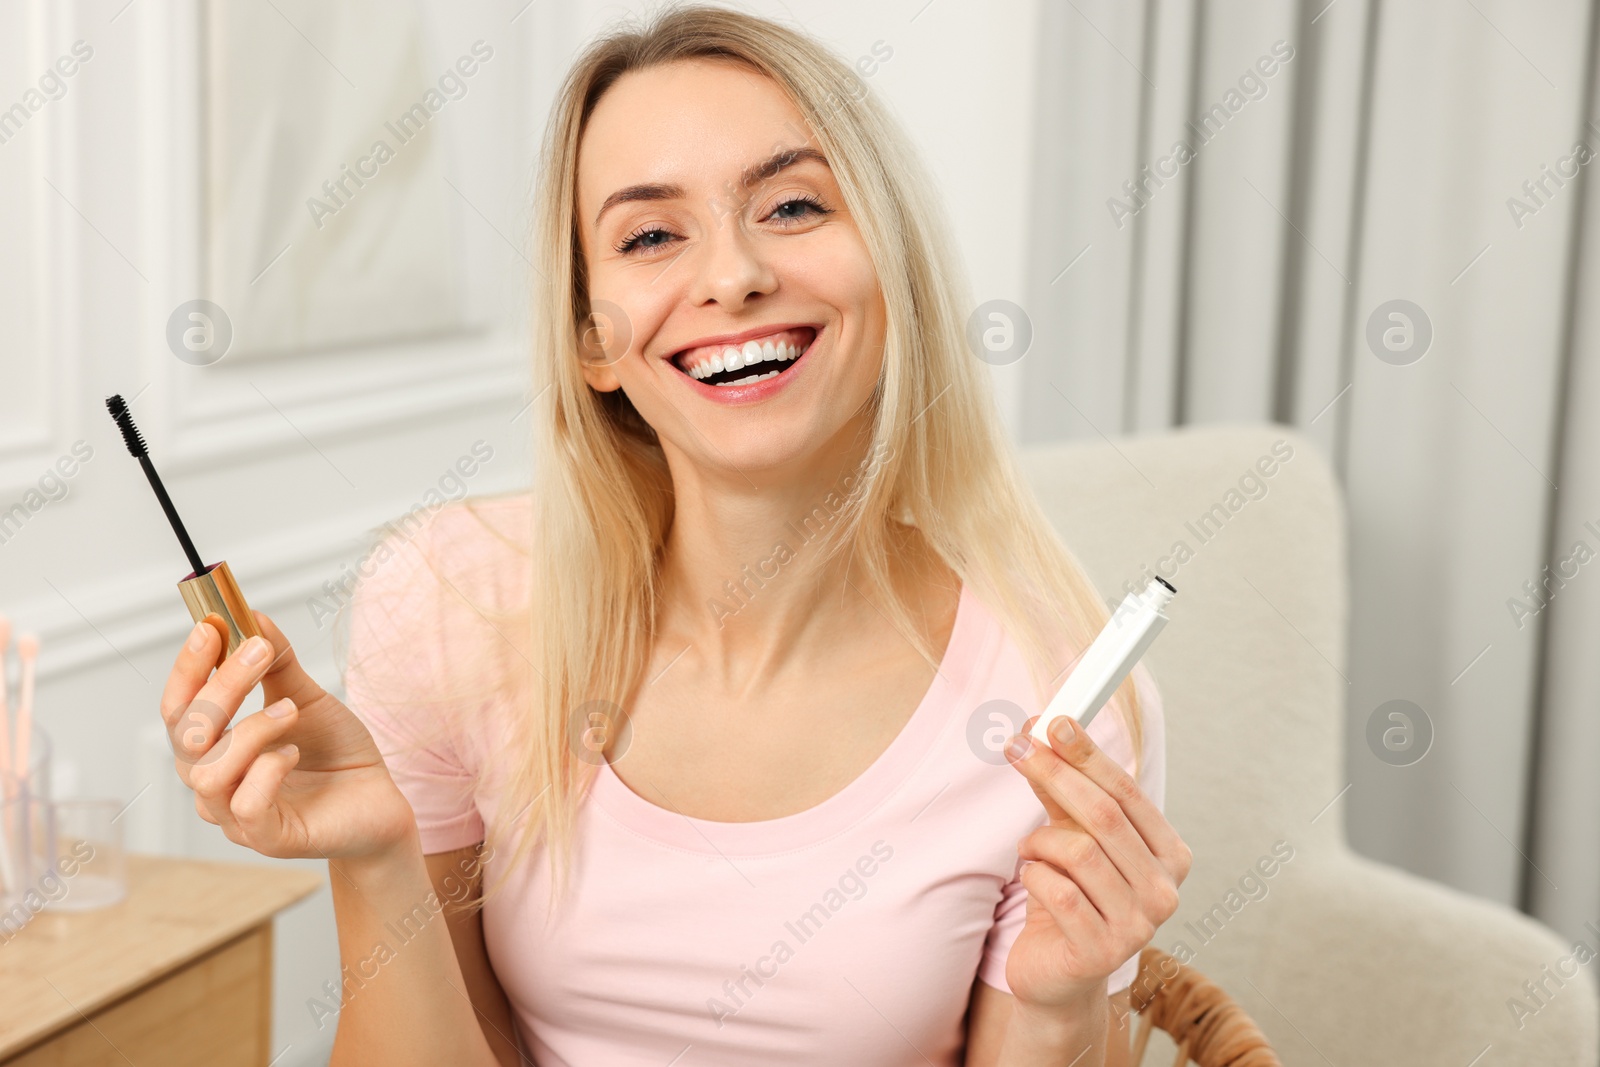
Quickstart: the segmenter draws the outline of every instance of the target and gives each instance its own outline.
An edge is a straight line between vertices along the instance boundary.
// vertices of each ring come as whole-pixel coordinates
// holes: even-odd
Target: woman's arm
[[[1052,726],[1049,746],[1035,745],[1026,727],[1006,749],[1007,759],[1025,776],[1046,809],[1047,821],[1019,841],[1019,880],[1027,890],[1024,924],[1007,952],[1005,977],[1013,999],[995,1063],[1013,1067],[1071,1062],[1090,1067],[1114,1064],[1127,1035],[1120,1032],[1125,1013],[1111,1009],[1106,980],[1120,965],[1140,953],[1179,905],[1178,887],[1190,872],[1192,852],[1137,781],[1097,746],[1082,726],[1065,716]]]
[[[449,1064],[467,1067],[502,1067],[519,1061],[492,1048],[477,1010],[494,1011],[492,1002],[477,1003],[464,975],[475,970],[460,963],[452,929],[441,906],[448,897],[434,881],[434,857],[425,858],[415,831],[400,846],[359,859],[334,858],[328,862],[345,985],[330,1067],[364,1067],[375,1062],[397,1067]]]
[[[461,909],[447,906],[445,914],[464,982],[464,991],[474,1008],[484,1035],[503,1067],[520,1067],[533,1061],[520,1056],[514,1021],[508,999],[488,959],[482,925],[482,913],[479,908]],[[428,872],[440,900],[470,903],[481,897],[481,847],[481,843],[458,850],[425,856]]]
[[[334,1067],[453,1065],[502,1067],[464,993],[464,980],[422,849],[413,810],[395,783],[368,729],[353,713],[303,671],[289,643],[269,617],[256,612],[263,637],[253,637],[217,666],[221,635],[204,621],[192,630],[167,679],[159,708],[172,745],[176,772],[193,791],[197,813],[233,842],[274,858],[324,857],[328,861],[341,959],[341,1005],[331,1062]],[[267,702],[262,711],[238,717],[242,701],[260,684]]]
[[[1093,1023],[1092,1014],[1077,1028],[1035,1027],[1016,1015],[1013,996],[977,979],[969,1003],[965,1067],[1000,1067],[1011,1064],[1056,1067],[1070,1063],[1083,1064],[1093,1058],[1077,1059],[1094,1044],[1084,1027],[1092,1027],[1097,1035],[1100,1028]],[[1129,991],[1125,989],[1109,997],[1102,1041],[1103,1067],[1128,1067],[1130,1060]]]

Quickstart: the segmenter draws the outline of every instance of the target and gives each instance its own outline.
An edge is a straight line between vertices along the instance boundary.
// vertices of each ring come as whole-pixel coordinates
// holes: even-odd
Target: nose
[[[777,284],[776,274],[753,236],[735,218],[723,218],[703,244],[696,265],[697,269],[691,298],[698,307],[714,303],[729,313],[739,311],[749,302],[774,291]]]

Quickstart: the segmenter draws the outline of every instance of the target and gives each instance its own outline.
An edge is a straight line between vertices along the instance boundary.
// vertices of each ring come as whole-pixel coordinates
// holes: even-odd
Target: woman
[[[984,365],[963,347],[963,309],[938,208],[892,123],[847,67],[801,33],[741,13],[684,7],[596,42],[577,62],[554,107],[540,182],[536,360],[539,479],[532,493],[452,507],[385,540],[353,611],[346,707],[308,678],[272,622],[212,673],[218,638],[201,624],[178,657],[162,706],[198,810],[233,840],[269,856],[328,857],[345,975],[333,1064],[513,1064],[524,1050],[538,1064],[1119,1064],[1127,1061],[1126,992],[1141,949],[1175,908],[1191,855],[1159,810],[1164,770],[1159,697],[1142,667],[1095,722],[1028,750],[1025,728],[1106,618],[1105,605],[1024,488],[997,422]],[[259,682],[268,706],[222,731]]]

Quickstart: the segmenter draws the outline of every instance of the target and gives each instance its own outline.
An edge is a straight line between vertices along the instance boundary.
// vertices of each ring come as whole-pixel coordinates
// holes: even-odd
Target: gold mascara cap
[[[262,635],[252,613],[227,564],[224,560],[179,582],[177,586],[195,622],[205,621],[217,629],[225,643],[218,659],[219,664],[249,637]]]

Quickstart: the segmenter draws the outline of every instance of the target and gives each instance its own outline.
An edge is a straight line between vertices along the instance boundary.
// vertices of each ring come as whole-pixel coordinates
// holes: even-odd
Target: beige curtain
[[[1246,0],[1043,3],[1029,302],[1035,341],[1023,362],[1023,437],[1030,441],[1153,431],[1190,422],[1274,420],[1298,426],[1322,446],[1348,492],[1353,578],[1349,665],[1331,664],[1348,685],[1347,790],[1336,804],[1359,851],[1476,894],[1523,908],[1575,940],[1600,911],[1600,485],[1600,308],[1600,221],[1590,159],[1600,158],[1595,4],[1578,0],[1525,5],[1506,0],[1316,0],[1297,5]],[[1216,566],[1198,544],[1189,567]]]

